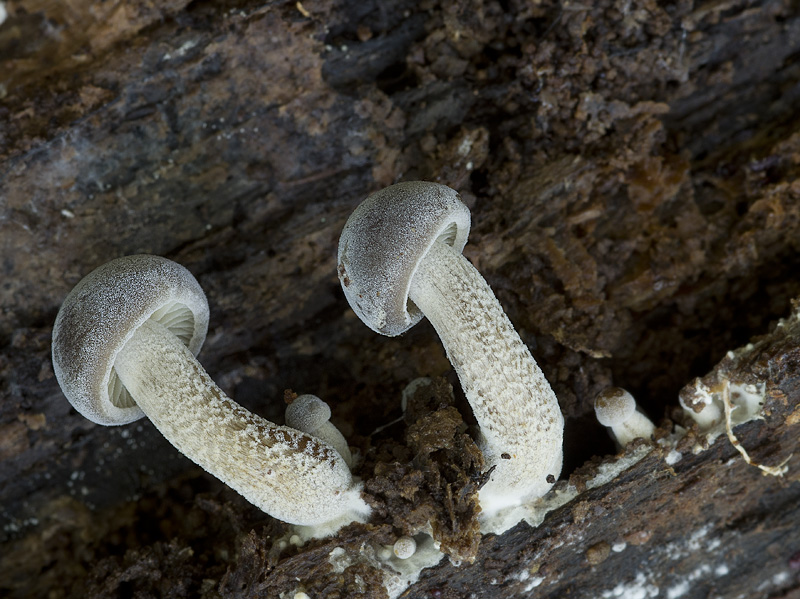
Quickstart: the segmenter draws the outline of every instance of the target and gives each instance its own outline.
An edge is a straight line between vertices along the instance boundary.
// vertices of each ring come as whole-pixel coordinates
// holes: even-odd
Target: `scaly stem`
[[[138,405],[163,435],[183,454],[244,496],[247,500],[274,517],[292,524],[317,525],[340,520],[362,520],[369,510],[364,502],[345,462],[335,450],[305,434],[288,427],[280,427],[244,409],[225,395],[179,339],[155,321],[149,319],[136,331],[117,356],[114,367],[119,378]]]
[[[560,473],[562,460],[563,418],[556,398],[546,379],[507,317],[488,284],[467,259],[443,242],[437,241],[420,264],[411,282],[409,297],[433,324],[455,369],[482,432],[481,447],[488,467],[496,466],[489,482],[479,491],[483,512],[490,512],[544,495]]]

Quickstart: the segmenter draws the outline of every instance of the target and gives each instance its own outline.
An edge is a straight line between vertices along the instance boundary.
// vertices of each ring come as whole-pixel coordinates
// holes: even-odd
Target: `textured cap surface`
[[[327,403],[316,396],[307,394],[298,397],[290,404],[287,407],[285,413],[286,425],[308,433],[317,429],[330,420],[331,416],[331,410]]]
[[[470,211],[461,201],[457,192],[441,184],[419,181],[399,183],[372,194],[358,206],[348,220],[339,239],[338,274],[346,297],[353,310],[372,330],[385,335],[395,336],[405,332],[422,318],[422,313],[408,300],[409,286],[418,264],[439,237],[460,252],[466,243],[470,226]]]
[[[198,353],[205,339],[208,325],[208,305],[204,293],[193,275],[183,266],[161,257],[149,255],[133,255],[114,260],[101,266],[82,279],[64,300],[56,319],[53,330],[52,355],[55,375],[65,395],[75,409],[88,419],[99,424],[125,424],[141,418],[143,414],[123,389],[112,368],[117,354],[136,329],[148,318],[153,317],[176,334],[194,355]]]
[[[604,426],[610,427],[621,424],[630,418],[636,410],[636,402],[632,395],[627,391],[621,388],[615,387],[610,387],[599,393],[595,400],[595,411],[598,422]]]

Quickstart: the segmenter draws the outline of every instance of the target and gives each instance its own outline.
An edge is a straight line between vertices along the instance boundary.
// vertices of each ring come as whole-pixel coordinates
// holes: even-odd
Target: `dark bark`
[[[735,430],[755,459],[775,466],[796,452],[799,396],[797,325],[774,327],[800,293],[800,114],[800,11],[794,1],[690,3],[378,2],[120,1],[59,3],[7,0],[8,19],[0,25],[0,503],[0,596],[275,597],[303,581],[312,597],[381,597],[376,572],[363,564],[332,574],[327,556],[337,544],[355,553],[363,542],[388,543],[429,516],[453,553],[477,552],[475,563],[426,570],[409,597],[800,597],[800,457],[791,457],[785,478],[767,477],[744,463],[724,435],[705,451],[668,466],[659,448],[606,485],[583,491],[534,530],[523,523],[501,536],[476,537],[470,501],[447,503],[453,489],[473,493],[479,460],[463,430],[471,415],[432,328],[423,323],[399,339],[378,337],[356,319],[340,292],[335,263],[338,235],[349,213],[368,193],[400,179],[433,179],[457,188],[473,213],[473,229],[465,253],[486,277],[555,389],[567,420],[563,477],[580,487],[615,449],[591,412],[595,393],[612,383],[629,389],[664,431],[681,419],[677,391],[705,373],[767,384],[766,417]],[[281,423],[285,389],[318,394],[332,405],[334,420],[365,457],[360,472],[377,513],[370,526],[350,526],[336,539],[280,551],[272,542],[285,528],[197,469],[164,441],[146,420],[117,429],[94,426],[71,409],[55,382],[49,356],[51,325],[64,295],[89,271],[113,257],[139,252],[162,254],[189,267],[208,294],[213,322],[200,359],[220,386],[249,409]],[[418,376],[449,377],[457,392],[452,408],[444,384],[418,414],[373,435],[374,429],[400,417],[400,391]],[[444,454],[433,449],[419,420],[442,424]],[[745,360],[724,360],[726,353],[762,335]]]

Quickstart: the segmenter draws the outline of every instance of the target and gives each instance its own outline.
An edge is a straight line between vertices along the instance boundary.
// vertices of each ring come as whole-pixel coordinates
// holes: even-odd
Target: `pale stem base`
[[[698,424],[700,430],[707,430],[712,428],[724,420],[724,415],[723,411],[714,399],[710,403],[706,404],[702,411],[696,413],[691,407],[682,406],[685,414],[687,415]]]
[[[612,435],[619,445],[623,447],[636,438],[642,438],[648,441],[655,430],[655,427],[648,417],[637,410],[630,416],[630,418],[621,424],[611,427]]]
[[[411,283],[409,297],[432,323],[457,374],[480,427],[482,435],[481,447],[488,468],[495,467],[490,480],[480,491],[481,506],[486,514],[545,495],[561,472],[564,420],[557,400],[545,377],[504,312],[491,289],[477,270],[460,254],[444,243],[436,242],[419,266]]]

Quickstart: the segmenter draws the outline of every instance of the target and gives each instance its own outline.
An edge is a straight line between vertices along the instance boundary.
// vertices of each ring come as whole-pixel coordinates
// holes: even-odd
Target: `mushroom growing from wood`
[[[703,382],[700,378],[695,378],[693,382],[683,388],[679,393],[679,402],[685,414],[696,422],[701,431],[707,431],[724,421],[724,412],[720,401],[714,397],[713,393]]]
[[[167,259],[149,255],[132,255],[114,260],[98,268],[81,280],[65,300],[54,323],[52,353],[55,375],[68,401],[86,418],[101,425],[123,425],[146,415],[161,433],[181,452],[271,516],[292,524],[318,527],[320,536],[354,520],[363,521],[370,512],[343,458],[329,445],[290,427],[278,426],[242,408],[223,393],[195,358],[205,339],[208,323],[208,304],[201,287],[187,269]]]
[[[393,552],[396,557],[403,560],[408,559],[413,556],[416,551],[417,545],[415,539],[410,536],[402,536],[393,544]]]
[[[315,395],[307,394],[296,397],[287,407],[285,413],[286,426],[299,430],[319,439],[334,448],[343,458],[350,468],[353,464],[352,455],[346,440],[337,427],[330,422],[331,410],[327,403]]]
[[[594,406],[597,419],[599,423],[611,429],[611,435],[620,447],[624,447],[628,443],[637,438],[649,440],[654,431],[655,427],[648,417],[643,414],[638,408],[634,397],[624,389],[616,387],[609,387],[599,393],[595,400]]]
[[[432,323],[460,380],[481,430],[479,444],[492,475],[479,494],[484,521],[503,509],[543,496],[559,476],[562,463],[563,416],[551,387],[507,317],[488,284],[462,253],[470,227],[470,213],[455,191],[443,185],[427,182],[404,182],[376,192],[360,204],[349,218],[339,240],[338,273],[346,298],[357,315],[374,331],[389,336],[400,335],[425,316]]]

